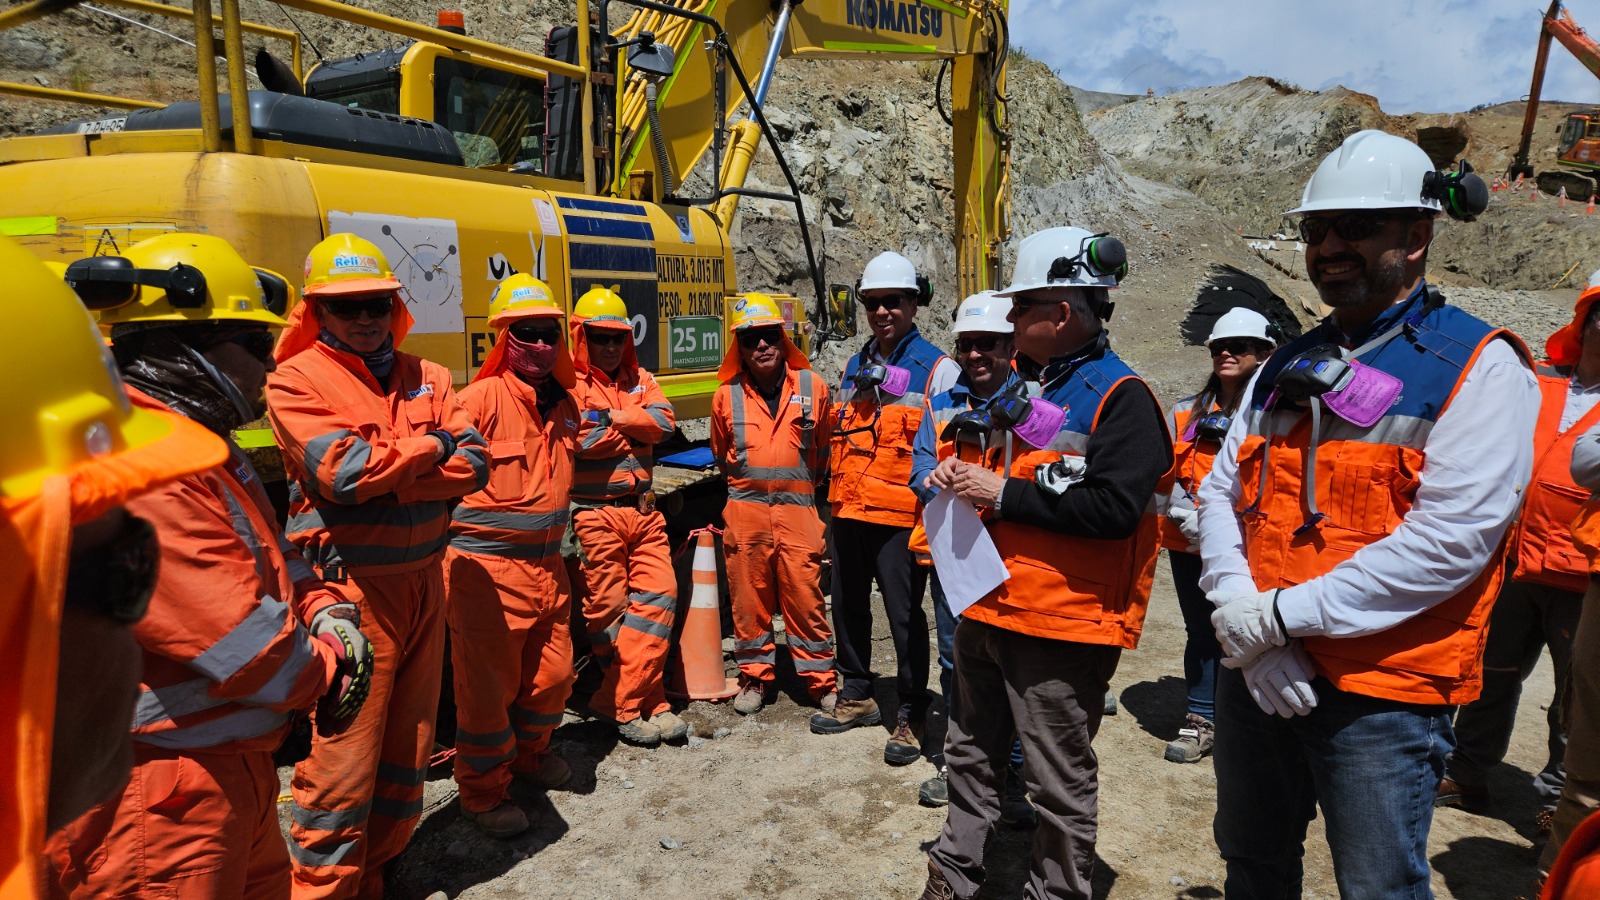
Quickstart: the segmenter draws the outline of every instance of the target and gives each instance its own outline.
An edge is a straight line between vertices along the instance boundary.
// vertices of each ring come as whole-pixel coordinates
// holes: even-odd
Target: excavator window
[[[543,140],[545,129],[544,84],[540,80],[441,57],[436,64],[434,74],[434,119],[454,133],[467,166],[517,167],[518,171],[541,172],[543,165]]]

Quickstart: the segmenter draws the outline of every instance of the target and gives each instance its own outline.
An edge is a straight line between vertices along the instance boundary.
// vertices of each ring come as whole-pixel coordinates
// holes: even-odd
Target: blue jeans
[[[1229,900],[1301,897],[1303,846],[1307,827],[1320,805],[1342,900],[1428,900],[1432,897],[1427,847],[1435,796],[1453,740],[1451,720],[1455,707],[1405,704],[1341,691],[1321,676],[1312,682],[1320,703],[1310,715],[1288,719],[1263,713],[1250,697],[1240,671],[1224,668],[1218,677],[1214,755],[1218,801],[1213,833],[1227,868],[1225,891]]]
[[[930,586],[933,599],[940,671],[939,677],[941,692],[945,700],[948,719],[954,719],[957,715],[957,693],[953,690],[954,674],[954,636],[958,619],[951,610],[946,599],[936,572],[930,567]],[[1021,767],[1023,760],[1020,739],[1013,742],[1010,760],[1013,767]]]
[[[1211,622],[1211,616],[1215,609],[1199,585],[1202,565],[1200,555],[1169,550],[1169,561],[1179,605],[1186,631],[1186,641],[1183,657],[1184,676],[1187,687],[1187,712],[1215,722],[1215,683],[1223,654]]]

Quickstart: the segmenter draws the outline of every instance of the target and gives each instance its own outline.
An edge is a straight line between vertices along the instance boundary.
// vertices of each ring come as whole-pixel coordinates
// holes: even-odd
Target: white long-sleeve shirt
[[[1570,462],[1570,473],[1575,483],[1594,492],[1600,492],[1600,426],[1596,426],[1582,435],[1575,441]]]
[[[1412,507],[1393,533],[1367,546],[1323,575],[1280,592],[1277,607],[1290,636],[1354,637],[1386,630],[1455,595],[1491,563],[1523,497],[1532,469],[1532,437],[1541,399],[1532,370],[1507,342],[1496,339],[1477,356],[1454,399],[1433,426],[1424,444],[1425,461]],[[1237,454],[1247,432],[1246,414],[1236,418],[1199,493],[1203,590],[1251,593],[1257,589],[1246,560],[1242,527],[1235,509],[1240,490]],[[1596,470],[1600,472],[1600,435],[1592,431],[1579,445],[1595,437]],[[1254,378],[1244,396],[1252,396]]]

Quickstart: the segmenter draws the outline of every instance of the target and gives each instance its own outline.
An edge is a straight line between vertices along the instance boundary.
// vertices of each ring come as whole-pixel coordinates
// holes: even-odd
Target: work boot
[[[530,824],[526,815],[518,806],[508,800],[503,800],[499,805],[485,812],[475,813],[462,809],[462,816],[472,822],[487,836],[499,839],[510,838],[527,830]]]
[[[733,700],[733,707],[736,712],[742,715],[748,715],[758,712],[765,705],[765,689],[763,683],[756,679],[745,679],[741,685],[738,693]]]
[[[881,721],[881,713],[874,699],[870,698],[855,700],[839,698],[831,712],[819,712],[810,718],[810,730],[817,734],[839,734],[858,726],[878,725]]]
[[[1114,692],[1107,690],[1104,700],[1103,716],[1113,716],[1118,714],[1119,710],[1118,701]]]
[[[1548,838],[1552,832],[1553,822],[1555,811],[1553,808],[1542,808],[1536,815],[1534,821],[1536,828],[1536,837],[1541,838]]]
[[[1028,797],[1026,788],[1022,780],[1019,767],[1008,765],[1006,775],[1005,790],[1001,805],[1000,823],[1009,827],[1019,829],[1028,829],[1037,826],[1037,812]]]
[[[911,723],[903,713],[898,719],[897,726],[885,745],[884,760],[889,765],[901,766],[910,764],[921,758],[920,740],[925,725],[921,722]]]
[[[1164,756],[1166,760],[1181,763],[1190,763],[1197,762],[1211,752],[1214,741],[1214,723],[1197,714],[1189,713],[1187,717],[1185,727],[1180,729],[1178,738],[1166,745]]]
[[[928,864],[928,878],[919,900],[955,900],[956,896],[953,888],[935,862],[929,857]]]
[[[921,805],[935,808],[948,806],[948,793],[947,768],[941,764],[936,775],[923,782],[919,788],[918,800]]]
[[[660,730],[660,739],[664,741],[673,741],[686,738],[689,733],[689,725],[672,711],[668,710],[650,716],[650,723]]]
[[[1463,785],[1448,777],[1444,777],[1439,784],[1434,801],[1434,807],[1450,807],[1470,810],[1480,809],[1488,804],[1488,794],[1486,788]]]
[[[560,787],[570,781],[572,774],[571,766],[561,757],[552,752],[547,751],[539,756],[536,768],[529,771],[512,773],[515,778],[536,788],[548,790]]]
[[[617,731],[622,740],[637,746],[650,747],[658,745],[662,739],[662,730],[658,725],[648,721],[641,716],[626,722],[620,722],[616,724]]]

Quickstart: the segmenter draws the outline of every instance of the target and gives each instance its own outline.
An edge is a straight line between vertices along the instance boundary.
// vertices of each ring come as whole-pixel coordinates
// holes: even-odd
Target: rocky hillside
[[[1290,243],[1273,252],[1254,250],[1247,238],[1281,230],[1280,212],[1294,205],[1315,163],[1354,129],[1376,127],[1419,140],[1442,164],[1465,154],[1487,173],[1504,170],[1520,124],[1520,108],[1498,107],[1457,115],[1389,117],[1374,98],[1340,88],[1315,94],[1264,78],[1150,99],[1074,92],[1043,65],[1013,52],[1008,87],[1014,144],[1011,176],[1013,239],[1049,225],[1072,223],[1114,232],[1129,245],[1132,275],[1119,293],[1114,329],[1120,349],[1155,375],[1158,387],[1181,390],[1206,363],[1178,342],[1176,326],[1208,264],[1225,260],[1262,276],[1312,316],[1317,304]],[[829,281],[851,282],[867,259],[884,249],[899,249],[933,274],[936,304],[920,317],[924,330],[941,339],[955,302],[951,234],[951,155],[948,131],[933,107],[935,63],[787,62],[779,67],[767,112],[803,192],[806,214]],[[0,36],[0,78],[179,100],[191,94],[193,49],[144,28],[82,8]],[[1523,195],[1500,194],[1480,225],[1444,224],[1432,258],[1436,278],[1455,285],[1502,289],[1548,290],[1575,263],[1582,274],[1600,265],[1600,216],[1584,216],[1582,204],[1535,203]],[[793,207],[747,199],[733,231],[741,286],[810,294]],[[568,5],[548,0],[523,5],[475,0],[463,4],[470,31],[537,52],[550,28],[568,20]],[[331,57],[372,49],[378,35],[308,14],[294,14],[322,54]],[[80,108],[0,99],[0,135],[84,116]],[[436,5],[410,0],[364,1],[390,15],[431,22]],[[246,16],[274,26],[292,27],[280,7],[260,0],[242,0]],[[782,187],[781,175],[766,149],[752,170],[751,187]],[[1548,106],[1541,118],[1535,165],[1547,162],[1549,135],[1566,108]],[[183,24],[119,10],[121,15],[188,38]],[[822,368],[830,371],[846,350],[836,346],[825,352]],[[1558,294],[1550,309],[1559,310],[1569,294]],[[1076,97],[1095,112],[1082,115]]]

